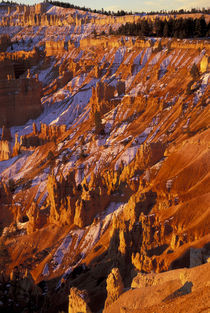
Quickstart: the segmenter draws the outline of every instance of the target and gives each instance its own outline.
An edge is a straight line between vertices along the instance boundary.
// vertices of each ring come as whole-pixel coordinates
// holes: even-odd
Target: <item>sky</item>
[[[197,8],[201,8],[205,7],[206,8],[210,6],[210,0],[128,0],[98,0],[59,0],[63,2],[68,2],[75,5],[84,6],[88,8],[95,9],[102,9],[109,11],[109,10],[113,11],[122,10],[137,12],[142,12],[166,10],[173,10]],[[43,1],[27,0],[17,0],[17,2],[28,4],[30,5],[42,2]]]

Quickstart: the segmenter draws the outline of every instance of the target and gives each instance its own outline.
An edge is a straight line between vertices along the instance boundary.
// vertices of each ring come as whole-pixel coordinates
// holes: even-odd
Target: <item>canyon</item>
[[[109,25],[115,30],[127,22],[138,22],[139,15],[128,15],[116,17],[74,9],[61,8],[46,2],[32,6],[0,4],[0,216],[0,308],[5,312],[59,312],[118,313],[181,312],[207,312],[210,306],[208,298],[209,286],[209,246],[210,207],[209,144],[210,140],[209,121],[209,62],[210,44],[209,39],[144,38],[109,35]]]

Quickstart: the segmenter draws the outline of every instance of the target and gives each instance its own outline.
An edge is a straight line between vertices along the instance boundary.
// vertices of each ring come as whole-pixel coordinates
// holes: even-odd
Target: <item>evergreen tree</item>
[[[205,17],[203,16],[199,19],[200,21],[200,29],[201,29],[200,33],[200,37],[202,37],[206,36],[207,29],[207,25],[205,19]]]
[[[199,71],[197,65],[194,63],[190,71],[190,73],[192,77],[194,80],[198,79],[200,74],[199,75]]]
[[[158,52],[162,51],[162,47],[161,40],[159,40],[157,50]]]
[[[149,36],[151,34],[151,30],[149,26],[149,24],[147,20],[143,20],[141,26],[141,32],[143,36]]]
[[[94,115],[95,129],[95,133],[99,135],[100,134],[104,134],[104,128],[102,123],[101,116],[99,111],[96,111]]]
[[[155,18],[154,27],[154,31],[157,37],[162,37],[163,34],[164,22],[158,18],[156,20]]]
[[[0,270],[1,270],[5,269],[5,265],[10,262],[10,256],[6,246],[5,245],[4,241],[2,240],[4,239],[0,239]]]
[[[163,37],[169,37],[169,27],[167,21],[165,21],[163,31]]]
[[[114,33],[114,32],[111,26],[110,25],[109,31],[109,35],[113,35]]]

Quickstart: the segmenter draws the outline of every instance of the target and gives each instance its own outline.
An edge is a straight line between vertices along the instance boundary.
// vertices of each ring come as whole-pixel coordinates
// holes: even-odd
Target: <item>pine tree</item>
[[[161,40],[159,40],[157,50],[158,52],[162,51],[162,47]]]
[[[99,135],[99,134],[103,134],[104,132],[104,128],[102,124],[101,116],[99,111],[96,111],[94,115],[95,127],[95,133]]]
[[[199,71],[197,65],[194,63],[190,71],[190,73],[192,77],[194,80],[198,79],[200,74],[199,75]]]
[[[109,31],[109,35],[113,35],[114,33],[112,27],[110,25]]]
[[[3,239],[1,239],[0,242],[0,270],[5,269],[5,265],[10,262],[10,256],[6,246],[5,245],[3,241]]]
[[[167,22],[166,20],[164,25],[163,32],[163,37],[169,37],[169,27]]]

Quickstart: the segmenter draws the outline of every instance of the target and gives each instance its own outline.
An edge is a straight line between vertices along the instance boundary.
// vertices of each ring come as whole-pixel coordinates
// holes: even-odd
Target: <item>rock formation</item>
[[[11,44],[11,40],[9,36],[7,35],[1,35],[0,38],[0,52],[3,52],[7,50],[7,49]]]
[[[91,311],[87,304],[88,298],[88,296],[86,292],[85,291],[81,291],[76,288],[72,288],[70,289],[69,302],[69,306],[68,313],[76,313],[80,312],[87,313],[91,313]]]
[[[116,85],[116,87],[111,85],[107,85],[106,83],[97,83],[96,87],[92,87],[92,96],[90,100],[91,108],[91,113],[93,117],[95,112],[100,112],[102,115],[109,111],[117,105],[121,100],[121,99],[125,92],[125,82],[119,81],[118,81]],[[117,96],[114,95],[117,94]]]
[[[116,301],[123,292],[124,286],[120,273],[118,268],[113,268],[107,279],[107,298],[105,304],[105,309],[107,309],[112,303]]]
[[[2,128],[2,134],[0,142],[0,161],[7,160],[11,157],[11,141],[12,137],[11,136],[10,129],[4,126]]]
[[[204,55],[201,61],[200,65],[200,69],[201,73],[205,73],[207,71],[209,64],[208,66],[209,62],[209,58],[208,55]]]
[[[66,125],[57,126],[55,125],[51,125],[49,126],[45,124],[41,123],[40,126],[40,131],[38,131],[35,122],[33,125],[33,132],[23,136],[21,136],[20,141],[21,142],[16,141],[16,143],[15,147],[23,147],[27,148],[32,147],[36,147],[44,144],[50,141],[55,141],[56,143],[56,138],[65,134],[66,130]]]
[[[3,104],[0,109],[0,125],[2,126],[6,124],[10,126],[13,125],[20,125],[25,123],[29,119],[33,117],[37,117],[41,113],[42,109],[41,104],[41,86],[39,82],[35,79],[20,79],[16,80],[0,80],[0,99]]]
[[[210,264],[206,264],[192,269],[180,269],[159,274],[150,274],[146,275],[142,274],[134,278],[132,285],[132,289],[126,292],[112,305],[108,309],[103,311],[111,313],[120,311],[125,312],[142,312],[147,313],[154,312],[165,312],[169,310],[175,312],[184,308],[189,312],[195,312],[198,310],[206,308],[207,295],[209,288],[207,281],[202,275],[208,268]],[[202,293],[197,292],[202,289]]]

